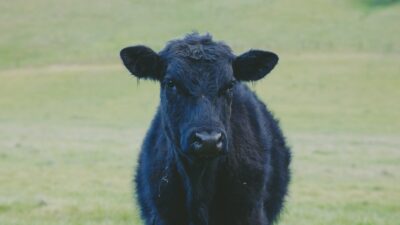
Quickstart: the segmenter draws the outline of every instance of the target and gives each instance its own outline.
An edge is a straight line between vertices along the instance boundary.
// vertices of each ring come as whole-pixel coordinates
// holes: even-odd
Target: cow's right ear
[[[126,47],[120,51],[120,56],[125,66],[130,72],[132,74],[139,78],[149,79],[156,80],[161,80],[162,78],[164,68],[164,64],[160,56],[155,52],[151,49],[145,46],[139,45],[138,46]]]

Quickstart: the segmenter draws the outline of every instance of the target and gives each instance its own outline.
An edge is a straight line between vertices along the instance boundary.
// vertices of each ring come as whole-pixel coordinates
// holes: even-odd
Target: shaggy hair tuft
[[[168,42],[166,46],[160,53],[161,57],[168,59],[177,57],[195,60],[214,61],[218,59],[224,58],[230,61],[233,61],[234,56],[230,47],[223,42],[215,42],[210,34],[201,35],[196,32],[188,34],[182,39],[178,39]]]

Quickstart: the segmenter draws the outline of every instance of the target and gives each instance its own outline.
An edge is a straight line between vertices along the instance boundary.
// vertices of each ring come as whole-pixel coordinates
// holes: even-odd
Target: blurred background
[[[219,1],[169,0],[162,1],[144,0],[78,0],[60,1],[44,0],[26,1],[18,0],[8,1],[2,0],[0,6],[0,225],[109,224],[141,224],[131,182],[141,141],[158,104],[158,84],[154,82],[138,81],[123,68],[119,58],[119,49],[130,45],[145,44],[158,51],[170,40],[195,30],[201,33],[210,32],[216,40],[224,40],[238,54],[253,48],[275,51],[280,57],[279,65],[266,79],[251,86],[280,120],[293,152],[293,179],[288,200],[280,224],[315,225],[392,225],[400,223],[400,1],[394,0],[223,0]]]

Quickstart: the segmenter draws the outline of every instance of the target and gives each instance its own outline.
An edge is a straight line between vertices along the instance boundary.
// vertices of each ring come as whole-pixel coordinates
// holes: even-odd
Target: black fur
[[[133,74],[140,78],[147,78],[156,80],[160,79],[163,72],[164,65],[157,54],[149,48],[145,46],[135,46],[131,47],[128,47],[121,50],[120,55],[123,62],[127,69]]]
[[[147,225],[269,225],[276,221],[284,202],[289,180],[290,151],[286,144],[278,124],[266,107],[242,81],[254,81],[260,79],[270,72],[278,61],[278,57],[273,53],[257,50],[252,50],[238,57],[234,56],[228,46],[221,42],[214,42],[210,35],[201,35],[193,33],[180,40],[172,41],[158,54],[143,46],[125,48],[121,53],[122,60],[130,72],[140,78],[146,78],[160,81],[160,104],[144,141],[140,155],[135,181],[137,194],[142,216]],[[225,136],[226,154],[213,158],[197,158],[190,154],[190,134],[199,129],[222,132]]]

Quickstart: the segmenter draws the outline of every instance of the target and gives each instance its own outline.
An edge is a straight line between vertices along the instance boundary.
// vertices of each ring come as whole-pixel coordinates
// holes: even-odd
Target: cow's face
[[[278,60],[274,53],[256,50],[252,50],[237,57],[233,56],[225,44],[212,42],[209,36],[189,36],[182,40],[172,42],[162,51],[158,54],[144,46],[137,46],[125,48],[121,52],[121,58],[130,72],[139,78],[146,78],[156,80],[161,83],[161,107],[160,107],[164,129],[168,137],[176,146],[179,152],[187,156],[198,158],[210,158],[227,153],[230,134],[230,121],[232,100],[235,96],[236,84],[241,81],[254,81],[263,77],[274,67]]]
[[[175,140],[178,141],[181,148],[184,152],[201,157],[206,158],[225,153],[227,150],[227,134],[229,131],[229,122],[231,111],[231,105],[236,79],[234,78],[231,64],[227,61],[216,61],[208,62],[184,60],[171,60],[167,67],[165,75],[161,83],[161,109],[166,122]]]

